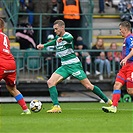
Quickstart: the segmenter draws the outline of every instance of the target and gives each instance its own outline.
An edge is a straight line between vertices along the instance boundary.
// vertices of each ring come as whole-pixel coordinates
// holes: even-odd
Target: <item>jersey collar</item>
[[[129,33],[126,37],[126,38],[130,36],[131,35],[133,35],[132,33]]]

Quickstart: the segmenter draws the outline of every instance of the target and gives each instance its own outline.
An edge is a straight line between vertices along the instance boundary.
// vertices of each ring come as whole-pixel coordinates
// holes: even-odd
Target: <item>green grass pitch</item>
[[[18,104],[3,104],[5,103],[0,104],[0,133],[77,133],[129,133],[133,133],[133,107],[132,103],[119,103],[119,106],[118,111],[116,114],[110,113],[104,113],[101,109],[102,106],[107,104],[101,103],[94,103],[88,102],[82,103],[62,103],[60,104],[62,108],[62,113],[56,114],[58,113],[54,113],[52,114],[46,113],[47,109],[51,109],[50,108],[52,104],[50,103],[43,103],[43,109],[38,113],[33,113],[30,115],[20,115],[21,111],[21,109]]]

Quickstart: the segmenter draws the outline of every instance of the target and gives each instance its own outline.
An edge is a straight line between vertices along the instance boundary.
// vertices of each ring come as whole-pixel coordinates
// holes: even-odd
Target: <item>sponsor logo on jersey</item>
[[[74,76],[77,76],[81,74],[81,73],[82,72],[78,71],[71,74]]]

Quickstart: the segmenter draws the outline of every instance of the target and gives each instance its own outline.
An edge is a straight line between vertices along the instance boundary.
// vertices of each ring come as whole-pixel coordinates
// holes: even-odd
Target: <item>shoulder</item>
[[[131,35],[127,37],[126,36],[125,41],[126,45],[131,47],[132,45],[133,47],[133,35]]]
[[[6,36],[8,35],[4,34],[6,33],[0,32],[0,35],[4,36],[2,35]]]
[[[59,37],[57,34],[55,37],[56,41]]]
[[[65,35],[72,35],[68,32],[65,32],[64,36]]]
[[[133,34],[130,35],[126,37],[126,41],[133,41]]]
[[[66,33],[62,36],[65,37],[69,36],[73,37],[69,32],[64,32]]]

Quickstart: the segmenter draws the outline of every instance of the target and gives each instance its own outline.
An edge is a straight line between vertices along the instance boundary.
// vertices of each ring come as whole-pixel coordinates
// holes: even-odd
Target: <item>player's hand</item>
[[[59,37],[57,40],[58,44],[59,43],[64,39],[61,37]]]
[[[44,46],[43,44],[39,44],[38,46],[37,44],[37,49],[41,50],[42,48],[43,50]]]
[[[127,59],[125,57],[122,61],[121,59],[120,65],[122,66],[126,65]]]

